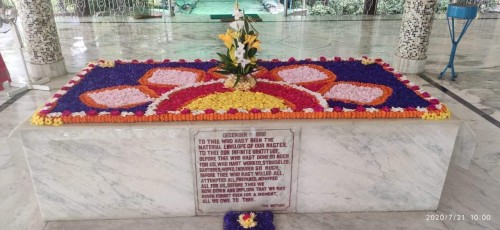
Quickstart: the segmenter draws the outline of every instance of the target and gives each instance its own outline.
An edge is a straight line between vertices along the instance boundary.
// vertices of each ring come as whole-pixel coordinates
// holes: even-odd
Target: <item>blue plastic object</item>
[[[448,68],[450,68],[451,72],[451,80],[455,80],[456,76],[454,68],[454,60],[456,51],[458,44],[462,38],[472,21],[477,15],[478,8],[477,5],[467,4],[448,4],[447,17],[448,24],[452,45],[452,47],[450,55],[449,62],[445,68],[440,74],[439,80],[443,78]],[[455,37],[455,18],[459,19],[463,19],[467,20],[460,34],[456,40]],[[451,23],[449,22],[451,18]]]

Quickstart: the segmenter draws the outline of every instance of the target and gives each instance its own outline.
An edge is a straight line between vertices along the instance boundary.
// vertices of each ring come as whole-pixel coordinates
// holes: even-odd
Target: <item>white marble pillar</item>
[[[400,72],[414,74],[423,72],[426,62],[427,57],[426,54],[428,48],[430,35],[434,16],[435,8],[437,0],[405,0],[404,9],[397,50],[395,54],[395,58],[393,63],[395,68]]]
[[[27,47],[28,57],[27,64],[30,80],[34,82],[61,76],[67,73],[67,72],[62,53],[52,8],[50,0],[24,0],[18,2],[20,15],[20,20],[22,24],[25,42]]]

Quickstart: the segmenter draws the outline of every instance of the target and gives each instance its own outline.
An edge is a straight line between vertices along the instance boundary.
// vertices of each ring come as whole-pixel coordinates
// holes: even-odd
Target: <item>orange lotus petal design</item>
[[[332,86],[323,96],[327,99],[331,99],[348,103],[352,103],[360,105],[369,105],[373,106],[378,105],[384,103],[387,99],[392,93],[392,88],[382,85],[368,83],[352,82],[335,82]]]
[[[79,96],[80,100],[87,106],[96,108],[105,109],[130,108],[134,107],[153,101],[158,95],[152,90],[145,86],[133,86],[123,85],[121,86],[109,87],[96,90],[90,91],[84,93]]]
[[[139,79],[139,83],[143,85],[157,87],[170,87],[175,86],[186,85],[202,81],[205,77],[206,73],[203,71],[198,69],[181,67],[157,67],[159,68],[154,68],[148,71]]]
[[[336,79],[336,75],[329,70],[321,66],[313,64],[301,64],[299,65],[289,65],[276,68],[271,71],[270,72],[271,77],[276,79],[280,81],[284,81],[293,84],[299,85],[309,89],[320,93],[324,93],[329,90],[333,83]],[[313,79],[304,81],[303,79]]]

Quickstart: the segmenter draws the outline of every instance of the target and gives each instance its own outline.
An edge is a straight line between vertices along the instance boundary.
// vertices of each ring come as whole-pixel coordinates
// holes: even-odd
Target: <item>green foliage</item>
[[[328,6],[321,4],[321,2],[316,2],[309,10],[309,14],[312,15],[320,15],[335,14],[331,12],[334,12],[332,8]]]
[[[445,13],[447,11],[447,7],[449,3],[449,1],[447,0],[438,0],[436,8],[436,13]]]
[[[364,4],[364,0],[335,0],[333,1],[329,1],[327,5],[324,4],[323,1],[307,1],[313,4],[308,6],[308,11],[310,15],[325,15],[329,14],[334,15],[357,15],[363,13]]]
[[[402,14],[403,12],[404,0],[380,0],[378,1],[377,10],[377,14],[385,15],[386,14]]]
[[[364,5],[364,0],[333,0],[325,4],[323,0],[306,0],[306,4],[310,15],[355,15],[363,13]],[[377,0],[377,14],[380,15],[402,14],[404,9],[404,4],[405,0]],[[483,12],[490,8],[496,6],[496,0],[462,0],[462,2],[473,3],[478,4],[481,12]],[[449,0],[437,0],[436,13],[445,13],[450,2]]]

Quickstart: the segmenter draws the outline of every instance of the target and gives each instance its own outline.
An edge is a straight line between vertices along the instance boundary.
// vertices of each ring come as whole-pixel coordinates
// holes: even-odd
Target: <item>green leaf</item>
[[[249,31],[249,24],[246,16],[244,16],[244,25],[245,31]]]
[[[250,65],[246,65],[244,70],[245,74],[245,75],[249,73],[251,68],[253,67]]]
[[[248,52],[248,57],[252,57],[255,56],[256,52],[257,54],[257,49],[255,48],[251,48]]]
[[[240,80],[241,75],[237,74],[236,76],[236,80],[233,86],[234,87],[236,87]]]
[[[229,74],[231,73],[226,70],[218,70],[214,71],[214,72],[222,74]]]

